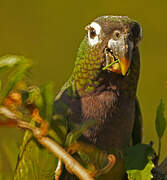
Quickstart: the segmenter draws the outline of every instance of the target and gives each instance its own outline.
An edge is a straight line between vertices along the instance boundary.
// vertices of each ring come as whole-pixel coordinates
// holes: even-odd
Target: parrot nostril
[[[115,30],[113,33],[113,38],[114,40],[118,40],[120,38],[121,34],[121,32],[119,30]]]
[[[112,50],[110,48],[106,48],[106,51],[109,52]]]
[[[111,48],[106,47],[103,52],[107,53],[107,54],[111,53],[109,54],[114,55],[112,50],[111,49]]]
[[[115,34],[118,39],[120,35],[120,34],[118,31],[116,34]]]

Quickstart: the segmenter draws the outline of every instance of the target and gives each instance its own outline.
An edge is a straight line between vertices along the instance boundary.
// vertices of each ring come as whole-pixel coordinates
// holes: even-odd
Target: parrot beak
[[[122,75],[125,76],[127,73],[131,64],[132,53],[133,47],[133,43],[130,41],[126,41],[125,45],[124,46],[120,51],[119,54],[120,54],[119,58],[119,62]]]
[[[118,63],[113,65],[109,70],[113,72],[120,73],[124,76],[126,75],[128,71],[131,64],[131,60],[133,47],[133,41],[132,43],[129,39],[128,41],[123,35],[118,41],[113,41],[115,40],[111,39],[108,41],[108,48],[110,48],[113,54],[112,54],[114,57],[114,59],[118,60]],[[118,65],[119,63],[119,67]]]
[[[126,57],[121,57],[120,59],[119,57],[119,62],[122,75],[125,76],[130,66],[130,60]]]

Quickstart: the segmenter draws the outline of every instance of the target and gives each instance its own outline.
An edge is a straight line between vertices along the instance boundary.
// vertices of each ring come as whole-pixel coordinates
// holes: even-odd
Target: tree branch
[[[39,142],[41,144],[50,151],[58,157],[65,165],[70,171],[71,172],[75,174],[79,179],[84,180],[93,180],[95,179],[91,177],[87,170],[83,167],[68,153],[64,150],[61,146],[51,139],[45,136],[43,136],[43,132],[41,132],[40,128],[34,127],[30,124],[29,123],[22,120],[19,116],[8,109],[2,106],[0,108],[0,114],[1,114],[10,119],[11,119],[17,123],[17,126],[21,128],[30,130],[33,134],[34,136]]]

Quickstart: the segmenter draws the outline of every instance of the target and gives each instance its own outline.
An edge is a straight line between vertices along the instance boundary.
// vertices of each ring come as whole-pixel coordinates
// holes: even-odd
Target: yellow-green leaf
[[[157,108],[156,117],[155,123],[156,127],[156,131],[159,138],[161,138],[163,135],[165,131],[166,127],[166,120],[164,115],[165,107],[165,106],[162,99],[161,99],[160,103]]]
[[[152,173],[151,172],[151,171],[154,167],[154,165],[152,161],[150,159],[147,164],[143,170],[129,170],[127,171],[128,177],[129,180],[151,180],[153,177]]]

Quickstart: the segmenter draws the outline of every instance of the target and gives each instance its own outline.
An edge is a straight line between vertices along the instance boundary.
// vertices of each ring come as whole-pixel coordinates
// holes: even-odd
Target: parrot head
[[[88,32],[88,43],[91,48],[94,48],[98,50],[104,58],[103,61],[103,65],[105,66],[117,60],[119,60],[114,64],[110,67],[107,69],[110,71],[118,73],[122,73],[122,75],[126,75],[127,72],[130,66],[132,57],[132,52],[134,47],[138,46],[142,36],[142,32],[140,27],[138,23],[129,19],[128,17],[114,16],[103,16],[98,18],[93,22],[85,28]]]
[[[101,16],[96,19],[88,25],[85,28],[87,32],[85,37],[80,46],[77,57],[74,70],[74,74],[77,86],[81,89],[88,89],[88,86],[90,91],[94,89],[98,83],[97,77],[99,77],[99,74],[105,71],[105,72],[109,74],[113,73],[123,77],[127,75],[127,73],[131,66],[133,59],[133,53],[138,47],[140,41],[142,37],[142,30],[140,26],[136,21],[132,20],[126,16]],[[89,82],[85,80],[89,80]]]

